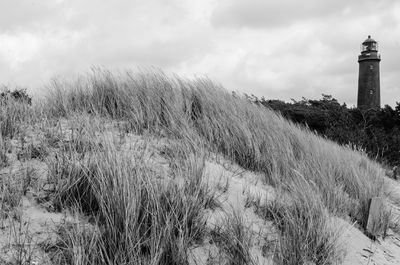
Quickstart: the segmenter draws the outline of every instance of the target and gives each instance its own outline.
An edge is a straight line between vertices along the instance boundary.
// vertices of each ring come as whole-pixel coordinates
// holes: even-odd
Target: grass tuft
[[[68,238],[63,240],[68,243],[68,256],[75,255],[72,248],[76,244],[96,244],[95,249],[100,251],[98,258],[89,256],[82,258],[90,261],[94,264],[102,263],[113,264],[186,264],[188,259],[187,252],[188,248],[201,242],[206,230],[205,210],[212,199],[212,195],[206,185],[202,181],[202,172],[204,165],[204,159],[199,160],[187,153],[188,158],[173,175],[177,181],[168,181],[168,176],[158,180],[154,178],[152,169],[146,166],[141,145],[134,145],[129,152],[118,150],[113,143],[105,140],[104,144],[104,150],[99,150],[89,153],[81,160],[66,158],[62,162],[56,161],[52,171],[53,177],[60,180],[56,202],[62,207],[78,208],[80,212],[92,216],[94,226],[101,231],[95,243],[77,234],[80,228],[76,227],[69,231]],[[87,255],[82,250],[78,255]],[[80,247],[87,250],[88,246],[84,245]]]
[[[273,221],[277,228],[279,233],[278,242],[278,247],[279,251],[276,252],[274,260],[279,264],[291,265],[300,264],[336,264],[341,257],[337,245],[339,237],[339,228],[334,226],[332,222],[329,214],[324,206],[318,187],[307,182],[305,178],[299,175],[299,177],[286,187],[285,191],[281,191],[280,195],[261,209],[265,218]]]
[[[246,225],[241,215],[237,212],[230,213],[232,214],[227,214],[223,220],[222,224],[216,226],[211,232],[212,242],[217,245],[223,256],[228,260],[227,264],[232,265],[240,265],[255,264],[250,253],[250,249],[252,245],[252,232]]]

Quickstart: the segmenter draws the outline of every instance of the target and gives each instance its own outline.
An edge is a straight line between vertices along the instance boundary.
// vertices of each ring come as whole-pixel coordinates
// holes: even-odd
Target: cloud
[[[11,1],[0,1],[0,32],[8,32],[16,30],[18,28],[23,28],[31,26],[32,24],[39,23],[44,20],[49,16],[52,16],[54,12],[56,12],[57,5],[56,1],[44,0],[39,1],[31,0],[15,0]]]
[[[94,0],[80,1],[76,0],[64,1],[23,1],[17,0],[0,3],[1,12],[0,27],[0,61],[3,65],[1,82],[20,82],[27,83],[31,72],[37,73],[39,78],[31,80],[31,85],[36,86],[46,77],[53,75],[72,75],[79,71],[84,71],[93,66],[118,67],[127,68],[146,65],[151,65],[168,68],[177,67],[183,62],[189,61],[213,47],[212,41],[204,25],[198,22],[201,17],[197,15],[196,20],[192,19],[191,14],[196,11],[192,6],[178,0],[168,0],[164,1],[150,0],[145,2],[136,0],[109,1],[100,3]]]
[[[2,47],[0,50],[0,60],[2,60],[9,65],[11,69],[16,69],[23,63],[33,58],[38,51],[40,47],[40,40],[34,35],[27,33],[16,34],[18,35],[0,34],[0,47]]]
[[[236,90],[269,98],[279,98],[285,100],[292,98],[318,98],[322,93],[329,94],[350,105],[356,102],[358,71],[357,57],[360,43],[370,34],[380,42],[380,50],[382,54],[381,70],[382,103],[393,104],[400,93],[399,63],[397,57],[400,44],[400,4],[393,0],[358,1],[352,0],[323,1],[313,0],[300,1],[290,0],[273,1],[255,0],[188,1],[180,0],[121,0],[100,2],[96,0],[15,0],[0,2],[0,83],[16,84],[32,88],[36,92],[50,79],[55,76],[70,78],[88,70],[93,66],[102,66],[112,69],[120,69],[153,66],[189,77],[205,75],[220,83],[229,90]]]
[[[393,0],[367,0],[363,1],[349,0],[324,1],[316,0],[301,1],[293,0],[268,1],[262,0],[227,0],[222,2],[214,12],[212,18],[212,24],[217,27],[250,28],[271,28],[280,26],[287,26],[299,21],[307,21],[315,19],[324,19],[332,17],[341,18],[347,18],[351,16],[358,16],[376,12],[380,12],[380,10],[385,9],[395,1]]]

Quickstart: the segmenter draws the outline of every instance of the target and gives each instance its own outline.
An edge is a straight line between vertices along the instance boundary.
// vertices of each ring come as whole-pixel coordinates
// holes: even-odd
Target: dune
[[[156,72],[114,74],[105,70],[98,70],[75,81],[56,81],[51,84],[46,97],[34,100],[32,105],[10,99],[1,105],[0,172],[1,180],[0,259],[2,263],[25,264],[400,264],[400,182],[386,178],[381,165],[370,159],[361,151],[348,146],[340,146],[284,119],[277,113],[232,94],[207,79],[189,80]],[[386,222],[386,234],[373,240],[365,233],[370,198],[384,196],[391,213]]]

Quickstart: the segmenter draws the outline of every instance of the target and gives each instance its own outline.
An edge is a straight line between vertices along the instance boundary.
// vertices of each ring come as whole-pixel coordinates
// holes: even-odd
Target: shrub
[[[17,88],[12,91],[6,88],[6,89],[3,88],[4,91],[0,93],[0,101],[6,102],[10,99],[11,99],[18,102],[23,103],[30,105],[32,104],[32,100],[31,96],[28,95],[26,89],[18,88]]]
[[[13,138],[21,129],[22,122],[26,122],[31,120],[33,115],[32,109],[30,105],[30,99],[24,90],[18,90],[11,92],[9,90],[0,94],[0,132],[3,137]],[[28,100],[29,98],[29,104]]]

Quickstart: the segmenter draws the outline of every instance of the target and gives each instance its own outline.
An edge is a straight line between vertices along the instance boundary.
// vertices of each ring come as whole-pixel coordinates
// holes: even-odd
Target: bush
[[[317,133],[330,139],[340,144],[352,144],[365,149],[370,157],[384,163],[394,166],[398,165],[400,158],[400,103],[398,103],[395,109],[387,105],[380,109],[375,109],[363,110],[355,108],[348,108],[345,104],[341,105],[332,96],[325,95],[319,100],[312,100],[303,98],[303,100],[290,103],[286,103],[278,100],[251,99],[259,104],[280,112],[286,118],[296,123],[306,126]]]
[[[2,87],[4,91],[0,93],[0,101],[2,102],[6,102],[11,99],[12,100],[30,105],[32,104],[32,100],[31,96],[28,95],[26,89],[18,88],[17,88],[12,91],[7,88]]]
[[[12,92],[7,90],[0,94],[0,132],[4,138],[5,137],[13,138],[16,134],[20,132],[22,124],[31,120],[33,115],[33,111],[30,105],[31,103],[31,98],[26,94],[25,90],[16,90]]]

